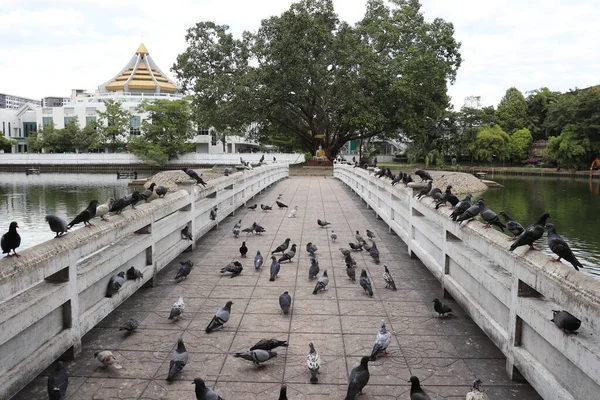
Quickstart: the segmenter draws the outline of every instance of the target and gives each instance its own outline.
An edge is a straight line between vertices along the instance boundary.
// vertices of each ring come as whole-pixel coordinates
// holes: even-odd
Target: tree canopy
[[[263,20],[257,32],[246,32],[237,40],[228,30],[228,26],[202,21],[187,31],[187,50],[179,55],[173,69],[183,88],[193,95],[198,121],[206,126],[213,126],[217,129],[244,129],[255,122],[255,135],[264,138],[275,133],[293,135],[303,150],[314,152],[320,144],[332,158],[349,139],[398,136],[401,130],[424,154],[428,151],[432,129],[443,117],[448,104],[447,83],[453,83],[461,62],[460,45],[454,38],[453,24],[437,18],[430,22],[424,20],[418,0],[368,0],[363,20],[353,26],[339,20],[331,0],[300,0],[280,15]]]
[[[496,112],[496,123],[506,132],[511,133],[519,129],[527,127],[528,113],[528,108],[527,103],[522,93],[517,88],[512,87],[508,89],[498,105]]]
[[[97,111],[98,119],[97,130],[100,142],[104,144],[114,152],[120,147],[125,146],[126,132],[130,126],[131,114],[128,110],[122,108],[120,101],[110,99],[104,101],[106,109],[105,111]]]

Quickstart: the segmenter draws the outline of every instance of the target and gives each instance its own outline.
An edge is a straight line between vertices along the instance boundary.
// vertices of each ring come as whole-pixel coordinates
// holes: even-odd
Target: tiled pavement
[[[529,385],[510,381],[505,372],[505,359],[498,349],[456,304],[448,302],[456,312],[453,318],[439,319],[432,309],[432,298],[440,296],[440,285],[420,262],[408,257],[406,247],[354,194],[338,181],[328,177],[297,177],[282,181],[251,201],[272,205],[280,192],[283,203],[299,206],[297,219],[288,219],[286,210],[260,211],[240,210],[202,238],[194,253],[184,253],[160,274],[156,287],[142,289],[106,318],[84,338],[82,355],[66,365],[70,378],[69,399],[195,399],[191,380],[200,376],[225,399],[277,399],[281,383],[287,383],[289,399],[344,399],[349,371],[358,364],[361,356],[370,354],[382,317],[393,334],[389,355],[369,364],[371,378],[361,399],[409,399],[409,376],[417,375],[432,399],[463,399],[475,377],[482,380],[486,391],[492,400],[541,399]],[[377,267],[366,252],[355,253],[357,275],[366,267],[374,287],[374,298],[367,297],[357,283],[348,280],[339,247],[346,247],[358,228],[363,233],[368,228],[375,232],[382,264]],[[233,353],[246,350],[262,337],[289,341],[289,348],[277,348],[278,356],[259,369],[249,362],[231,357]],[[304,246],[310,241],[317,244],[321,271],[328,269],[330,280],[327,292],[311,295],[316,281],[308,281],[309,258]],[[269,255],[288,236],[299,246],[292,263],[282,263],[279,279],[269,283]],[[191,357],[181,378],[170,385],[165,381],[170,355],[181,334]],[[233,300],[232,315],[224,330],[206,334],[204,329],[214,314],[229,299]],[[239,277],[220,276],[219,269],[231,260],[238,259],[241,240],[248,242],[249,258],[241,260],[245,269]],[[322,364],[318,385],[310,385],[306,361],[310,340],[321,354]],[[14,398],[20,400],[46,399],[46,377],[42,375]],[[265,234],[235,239],[230,230],[240,217],[245,227],[256,221],[266,228]],[[121,370],[103,369],[92,355],[99,349],[112,349],[123,366]],[[178,284],[173,279],[179,260],[192,259],[195,265],[188,279]],[[167,319],[171,306],[182,294],[186,305],[183,320],[173,323]],[[283,316],[278,304],[278,296],[287,289],[293,298],[292,313]],[[117,328],[131,316],[142,322],[138,332],[127,336]],[[398,287],[397,293],[386,289],[382,277],[383,264],[387,264]],[[257,249],[266,257],[265,268],[255,272],[252,262]],[[322,229],[316,223],[317,217],[332,222],[330,229]],[[332,229],[338,234],[338,242],[332,243],[329,237]]]

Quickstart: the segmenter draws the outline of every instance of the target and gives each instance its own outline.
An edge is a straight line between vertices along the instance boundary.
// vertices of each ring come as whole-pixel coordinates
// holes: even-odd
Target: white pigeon
[[[335,242],[337,239],[338,238],[337,235],[333,229],[332,232],[330,236],[333,242]]]
[[[241,230],[241,220],[242,222],[241,218],[234,226],[232,230],[233,233],[235,238],[237,238]]]
[[[288,216],[288,218],[295,218],[298,210],[298,206],[296,205],[293,210],[292,210]]]
[[[375,343],[372,352],[371,357],[371,361],[374,361],[378,355],[382,354],[387,354],[387,348],[391,342],[391,332],[387,331],[385,322],[382,318],[381,325],[381,329],[377,334]]]
[[[179,319],[183,313],[185,306],[184,302],[183,297],[179,297],[179,299],[174,303],[172,308],[168,319],[172,320],[176,318]]]
[[[480,387],[482,383],[481,380],[478,379],[474,381],[472,390],[466,395],[466,400],[490,400],[488,395],[482,391]]]
[[[310,350],[307,359],[307,364],[311,374],[310,383],[317,383],[318,379],[317,374],[319,373],[320,363],[320,357],[319,353],[315,349],[313,343],[309,343]]]
[[[104,217],[105,215],[109,213],[111,207],[114,202],[114,199],[110,198],[112,199],[107,200],[107,202],[98,206],[96,209],[96,216],[100,216],[103,221],[108,221],[108,219]]]
[[[111,365],[115,367],[117,369],[121,369],[122,367],[117,361],[115,356],[114,355],[111,351],[105,350],[106,351],[95,352],[94,357],[106,367],[106,368]]]

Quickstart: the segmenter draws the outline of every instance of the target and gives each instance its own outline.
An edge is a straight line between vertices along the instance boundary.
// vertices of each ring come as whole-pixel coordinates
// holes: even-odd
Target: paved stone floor
[[[272,204],[279,193],[284,204],[299,206],[297,219],[288,219],[286,210],[260,211],[241,209],[205,236],[193,253],[184,253],[160,274],[156,287],[142,289],[106,318],[84,338],[82,355],[66,365],[70,378],[69,399],[195,399],[191,380],[200,376],[225,399],[277,399],[281,383],[287,383],[289,399],[344,399],[348,373],[358,363],[361,356],[370,354],[382,317],[393,334],[390,355],[369,364],[370,380],[361,399],[409,399],[409,376],[417,375],[432,399],[463,399],[475,377],[481,379],[491,400],[520,399],[541,399],[529,385],[510,381],[505,372],[505,359],[498,349],[456,304],[448,302],[456,312],[453,318],[439,319],[432,309],[432,298],[440,296],[440,285],[421,263],[407,256],[406,246],[343,184],[329,177],[297,177],[284,180],[250,202]],[[368,228],[375,232],[382,264],[377,267],[366,252],[355,253],[358,272],[366,268],[374,287],[374,298],[367,297],[357,283],[348,280],[339,247],[347,247],[357,228],[363,232]],[[300,247],[292,263],[282,263],[279,279],[269,283],[269,261],[261,271],[255,271],[252,262],[257,249],[266,257],[288,236]],[[278,356],[259,369],[249,362],[232,357],[233,353],[246,350],[262,337],[289,341],[289,348],[277,348]],[[309,259],[304,247],[309,240],[317,244],[321,271],[328,268],[330,280],[328,291],[313,295],[314,281],[308,281]],[[172,384],[165,382],[170,356],[181,335],[191,356],[181,378]],[[250,250],[241,275],[233,279],[219,274],[219,268],[239,256],[238,248],[245,239]],[[206,334],[204,329],[214,314],[229,299],[233,300],[232,315],[224,330]],[[321,355],[322,363],[318,385],[310,385],[306,362],[308,344],[311,340]],[[15,398],[19,400],[46,399],[46,377],[43,373]],[[245,227],[256,221],[266,228],[267,233],[235,239],[230,230],[239,217]],[[98,349],[111,349],[122,363],[122,370],[103,369],[92,355]],[[196,264],[188,279],[178,284],[173,280],[179,260],[191,259]],[[182,294],[186,305],[183,319],[175,324],[167,319],[171,306]],[[142,322],[139,331],[128,337],[117,328],[131,316]],[[278,295],[287,290],[293,298],[292,312],[286,317],[279,308]],[[383,264],[387,265],[398,286],[397,292],[386,289],[382,277]],[[330,229],[322,229],[316,224],[317,217],[332,222]],[[332,243],[329,238],[332,228],[339,236],[338,242]]]

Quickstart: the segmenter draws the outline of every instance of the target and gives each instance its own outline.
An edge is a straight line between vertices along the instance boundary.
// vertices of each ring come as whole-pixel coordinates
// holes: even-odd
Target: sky
[[[290,7],[292,0],[175,0],[171,2],[148,0],[0,0],[0,92],[37,99],[47,96],[68,96],[74,88],[92,91],[119,73],[135,52],[141,41],[145,44],[151,56],[163,71],[173,78],[170,69],[178,54],[185,51],[185,31],[197,22],[206,21],[229,25],[233,34],[239,37],[244,30],[255,31],[260,25],[261,20],[281,13]],[[455,39],[462,43],[461,50],[463,61],[455,84],[448,88],[455,109],[460,109],[467,96],[479,96],[481,106],[497,105],[508,88],[515,86],[524,93],[545,86],[557,92],[600,84],[600,0],[421,0],[423,16],[429,21],[439,17],[455,24]],[[367,0],[333,0],[340,19],[353,24],[362,18]]]

